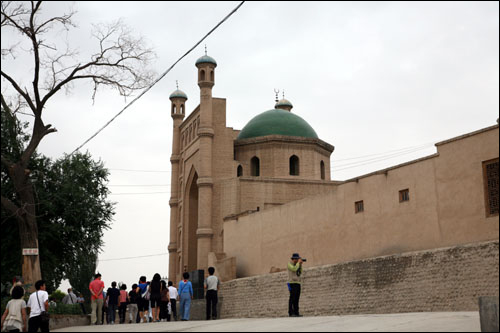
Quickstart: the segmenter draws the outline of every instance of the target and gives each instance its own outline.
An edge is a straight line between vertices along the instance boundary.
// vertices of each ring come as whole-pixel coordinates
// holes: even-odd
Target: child
[[[177,320],[177,314],[176,303],[178,299],[178,293],[177,289],[173,286],[173,282],[169,280],[168,285],[170,300],[171,308],[173,317],[176,322]]]
[[[26,331],[27,327],[26,304],[23,298],[24,294],[24,289],[20,286],[15,286],[12,291],[12,299],[8,303],[5,311],[1,319],[1,328],[2,332],[4,329],[10,332],[15,332]]]

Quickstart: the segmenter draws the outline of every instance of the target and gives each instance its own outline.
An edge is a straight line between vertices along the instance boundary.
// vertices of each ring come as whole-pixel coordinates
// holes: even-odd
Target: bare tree
[[[17,61],[17,52],[24,49],[19,45],[26,41],[30,47],[28,52],[32,62],[30,66],[23,64],[32,78],[31,88],[24,87],[21,80],[12,76],[2,64],[1,71],[2,83],[8,83],[8,88],[21,100],[14,104],[6,95],[7,89],[1,93],[1,106],[13,117],[22,105],[34,117],[33,128],[30,140],[17,160],[10,160],[7,156],[1,155],[1,163],[7,168],[9,176],[13,182],[16,193],[14,200],[1,196],[1,206],[18,221],[22,248],[38,248],[38,237],[34,190],[30,178],[29,161],[43,138],[47,135],[58,131],[50,124],[45,124],[42,118],[42,114],[49,99],[62,89],[69,89],[76,80],[90,80],[94,85],[93,100],[100,86],[113,87],[123,96],[129,96],[134,90],[144,88],[151,82],[152,74],[146,69],[154,54],[144,43],[142,38],[133,38],[130,31],[121,21],[108,25],[95,25],[91,35],[96,41],[96,52],[85,62],[78,61],[78,53],[67,46],[62,51],[59,40],[49,38],[59,29],[68,31],[75,26],[72,20],[75,11],[59,16],[45,17],[41,14],[42,1],[21,2],[1,1],[1,26],[2,40],[6,34],[22,36],[17,40],[2,48],[2,60],[8,56]],[[38,256],[23,256],[22,271],[26,283],[33,283],[41,278],[40,261]]]

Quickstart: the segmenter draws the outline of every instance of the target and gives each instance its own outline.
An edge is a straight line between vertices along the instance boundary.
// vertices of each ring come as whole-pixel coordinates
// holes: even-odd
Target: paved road
[[[444,312],[442,313],[408,313],[402,314],[368,315],[335,316],[325,317],[279,318],[247,319],[229,319],[213,321],[196,321],[121,325],[74,327],[58,330],[54,332],[171,332],[175,331],[196,332],[210,331],[215,332],[248,332],[252,331],[259,332],[298,332],[302,331],[309,332],[365,331],[370,332],[395,332],[402,331],[425,332],[480,332],[479,312]]]

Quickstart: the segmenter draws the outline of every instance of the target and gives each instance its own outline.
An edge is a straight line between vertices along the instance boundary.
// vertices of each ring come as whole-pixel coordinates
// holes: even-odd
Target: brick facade
[[[331,315],[393,313],[433,311],[478,311],[478,297],[486,295],[499,296],[499,241],[493,241],[453,247],[388,256],[305,269],[300,304],[301,314],[311,316]],[[286,284],[287,271],[235,280],[223,283],[220,294],[222,303],[221,318],[262,317],[280,317],[288,315],[288,292]]]

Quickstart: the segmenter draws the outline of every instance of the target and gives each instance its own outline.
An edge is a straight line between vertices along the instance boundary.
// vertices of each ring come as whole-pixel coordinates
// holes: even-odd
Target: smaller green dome
[[[182,98],[186,100],[188,99],[187,95],[182,91],[178,89],[177,88],[169,97],[170,99],[177,98]]]
[[[204,63],[211,63],[217,66],[216,60],[211,57],[207,55],[205,55],[197,59],[196,63],[195,63],[196,65]]]
[[[293,108],[293,107],[292,103],[288,100],[283,98],[275,104],[275,108],[277,109],[284,106],[284,107],[288,107]]]

